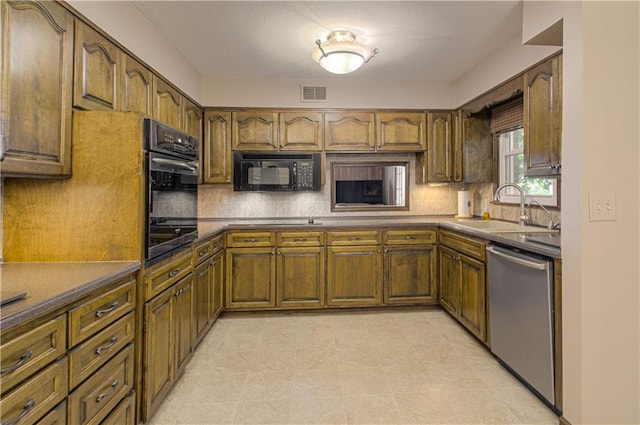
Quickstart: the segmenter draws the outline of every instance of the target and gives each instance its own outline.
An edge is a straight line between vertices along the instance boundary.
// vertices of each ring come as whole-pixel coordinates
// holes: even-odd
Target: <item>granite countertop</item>
[[[0,308],[0,331],[5,331],[26,321],[48,313],[78,300],[97,289],[113,281],[136,271],[140,269],[140,263],[133,261],[115,261],[111,262],[61,262],[43,263],[0,263],[0,287],[2,291],[21,292],[26,292],[26,298],[6,305]]]
[[[198,225],[199,234],[202,239],[214,233],[229,229],[254,229],[267,228],[271,229],[294,228],[301,228],[310,229],[314,228],[368,226],[397,226],[435,225],[485,239],[492,242],[498,243],[525,250],[556,259],[561,259],[561,250],[550,246],[532,242],[528,240],[529,235],[539,234],[529,232],[497,233],[476,229],[462,229],[454,225],[458,220],[451,216],[347,216],[343,217],[313,217],[313,223],[309,223],[309,218],[235,218],[207,220],[199,220]]]

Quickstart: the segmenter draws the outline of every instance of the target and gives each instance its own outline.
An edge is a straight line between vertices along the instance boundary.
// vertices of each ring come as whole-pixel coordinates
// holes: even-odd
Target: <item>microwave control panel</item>
[[[298,161],[294,163],[294,172],[297,177],[296,185],[298,189],[307,190],[313,190],[313,177],[314,169],[312,161]]]

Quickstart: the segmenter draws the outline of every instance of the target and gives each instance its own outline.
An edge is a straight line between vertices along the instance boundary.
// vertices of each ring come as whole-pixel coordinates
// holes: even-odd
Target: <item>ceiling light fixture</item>
[[[312,52],[312,58],[328,71],[337,74],[346,74],[357,70],[362,64],[366,63],[379,52],[377,48],[371,49],[364,45],[355,41],[356,37],[353,32],[344,30],[339,30],[330,32],[325,43],[322,43],[319,39],[315,41],[318,48]]]

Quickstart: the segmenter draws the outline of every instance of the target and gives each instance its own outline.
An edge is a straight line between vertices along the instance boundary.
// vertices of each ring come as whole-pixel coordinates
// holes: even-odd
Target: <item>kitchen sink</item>
[[[532,226],[522,226],[519,224],[510,222],[495,220],[480,220],[478,221],[464,221],[452,222],[451,224],[455,227],[478,230],[490,233],[554,233],[558,232],[555,230],[550,230],[544,227]]]

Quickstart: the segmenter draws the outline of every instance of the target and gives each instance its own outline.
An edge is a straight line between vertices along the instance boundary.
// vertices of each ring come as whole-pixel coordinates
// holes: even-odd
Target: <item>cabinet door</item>
[[[102,35],[81,21],[76,21],[74,72],[74,106],[89,110],[118,110],[118,102],[120,55],[120,50]]]
[[[201,145],[203,141],[202,135],[203,127],[203,111],[199,106],[187,99],[183,97],[183,109],[182,113],[183,121],[181,128],[184,132],[196,138]]]
[[[486,303],[485,264],[464,255],[459,255],[461,267],[461,283],[459,321],[479,339],[486,342],[486,316],[485,307]]]
[[[174,293],[173,289],[169,289],[144,305],[144,344],[143,375],[143,399],[142,403],[143,413],[143,420],[148,420],[158,407],[170,389],[174,379],[174,371],[173,304],[172,300]]]
[[[324,129],[322,112],[283,112],[279,114],[279,149],[283,151],[322,151],[323,147],[323,133]]]
[[[435,245],[427,246],[398,246],[390,245],[385,247],[384,258],[385,279],[384,286],[384,304],[437,304],[436,267],[437,261]]]
[[[457,318],[459,310],[460,286],[460,265],[457,252],[443,246],[439,246],[440,279],[439,300],[441,306],[451,314]]]
[[[278,248],[277,255],[277,307],[321,307],[325,305],[325,247],[295,247],[287,248]]]
[[[191,275],[179,282],[175,285],[174,300],[174,314],[173,318],[174,322],[174,338],[175,356],[174,363],[175,369],[174,376],[176,380],[181,375],[192,356],[194,343],[195,332],[194,323],[194,303],[193,299],[194,295],[193,277]]]
[[[452,125],[452,135],[453,139],[452,144],[452,164],[453,182],[459,182],[463,181],[463,144],[462,140],[463,134],[463,118],[462,111],[460,109],[452,113],[453,124]]]
[[[0,147],[1,171],[3,176],[67,176],[71,174],[71,128],[73,61],[73,16],[55,2],[0,1],[2,51],[1,55],[0,84],[2,91],[0,98]]]
[[[277,150],[278,144],[278,114],[274,112],[240,111],[242,112],[233,112],[232,117],[233,134],[232,143],[232,149],[240,151],[273,151]]]
[[[327,258],[327,305],[332,306],[361,306],[380,305],[382,301],[382,262],[380,246],[355,246],[350,247],[327,247]]]
[[[424,151],[426,148],[426,121],[424,113],[397,112],[392,112],[388,113],[376,113],[377,146],[377,150],[382,151]]]
[[[138,112],[147,117],[153,116],[152,101],[153,101],[152,78],[152,74],[150,70],[127,54],[123,53],[122,57],[120,93],[121,99],[121,110],[128,112]]]
[[[154,111],[153,118],[175,129],[180,129],[182,125],[182,97],[180,93],[166,82],[157,76],[153,74],[153,105]]]
[[[225,307],[231,309],[254,308],[270,308],[275,306],[276,259],[273,246],[263,248],[229,248],[226,252],[226,282]]]
[[[231,113],[223,111],[207,110],[204,115],[204,131],[205,135],[202,152],[203,162],[202,172],[204,183],[232,183],[232,162],[231,139]]]
[[[562,101],[561,96],[562,88],[561,84],[562,56],[558,56],[537,66],[525,73],[524,110],[524,155],[526,167],[525,174],[529,176],[546,176],[559,175],[561,171],[561,134],[562,112],[561,107]]]
[[[375,151],[375,125],[374,114],[370,112],[366,112],[349,111],[347,112],[326,112],[324,118],[325,151]]]
[[[224,257],[223,252],[219,252],[214,255],[209,264],[210,264],[211,273],[210,290],[211,297],[209,305],[210,308],[209,313],[209,321],[212,323],[219,316],[223,309],[224,305],[224,286],[225,278]]]
[[[212,269],[210,266],[210,260],[206,260],[195,268],[194,279],[194,312],[195,344],[199,343],[206,333],[208,329],[209,319],[209,314],[211,299],[211,291]]]
[[[453,181],[453,161],[452,154],[453,150],[452,127],[452,112],[430,112],[427,114],[428,120],[427,157],[427,182],[448,182]]]

